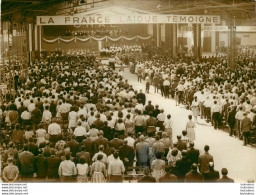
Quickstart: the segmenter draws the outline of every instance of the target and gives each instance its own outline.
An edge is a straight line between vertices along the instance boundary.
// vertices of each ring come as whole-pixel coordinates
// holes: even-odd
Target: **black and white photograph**
[[[50,183],[91,183],[130,183],[153,183],[151,187],[160,183],[184,184],[191,183],[203,186],[207,183],[255,183],[256,179],[256,1],[252,0],[1,0],[1,13],[0,104],[1,183]]]

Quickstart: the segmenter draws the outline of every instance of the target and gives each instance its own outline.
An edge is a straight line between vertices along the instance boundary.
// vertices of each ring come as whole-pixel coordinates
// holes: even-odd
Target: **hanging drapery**
[[[51,40],[43,38],[44,41],[49,43],[53,43],[57,41],[58,41],[59,38],[53,39]]]
[[[98,38],[91,36],[91,38],[97,41],[102,41],[106,39],[106,36],[101,38]]]
[[[55,39],[49,39],[43,38],[44,41],[49,43],[53,43],[57,41],[58,41],[58,44],[60,41],[68,43],[74,41],[75,43],[77,39],[78,40],[84,42],[88,41],[89,40],[91,41],[92,39],[96,41],[101,41],[105,40],[107,41],[108,39],[112,41],[127,40],[129,41],[141,39],[142,40],[148,40],[153,37],[149,36],[145,37],[141,36],[128,37],[122,36],[116,38],[108,37],[110,36],[101,37],[97,37],[89,36],[91,37],[84,38],[74,37],[70,39],[64,39],[60,37],[59,37]]]
[[[137,36],[129,38],[130,37],[127,37],[123,36],[123,39],[130,41],[134,40],[138,37]]]
[[[137,37],[142,40],[147,40],[151,38],[151,36],[146,37],[138,36]]]
[[[76,37],[76,39],[80,41],[85,42],[91,39],[89,38],[91,37],[85,38],[84,39],[82,38]]]
[[[69,43],[67,42],[71,42],[76,39],[74,38],[72,38],[68,40],[60,38],[58,38],[62,41],[65,42]]]
[[[114,38],[108,37],[109,40],[114,41],[118,41],[123,38],[122,37],[121,35],[120,37],[116,38]]]

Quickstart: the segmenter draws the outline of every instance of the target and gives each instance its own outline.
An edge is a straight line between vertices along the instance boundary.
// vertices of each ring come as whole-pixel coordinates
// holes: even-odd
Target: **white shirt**
[[[165,80],[163,83],[163,86],[170,86],[170,84],[169,80]]]
[[[217,112],[221,112],[221,107],[218,105],[214,104],[211,110],[212,113]]]
[[[56,123],[53,123],[49,125],[48,128],[48,134],[53,135],[57,135],[61,133],[61,129],[60,125]]]
[[[125,170],[124,165],[122,161],[118,159],[113,159],[115,160],[110,161],[108,169],[108,174],[111,175],[122,175],[122,174]]]
[[[52,117],[52,115],[50,111],[49,110],[45,110],[43,113],[42,119],[44,120],[42,121],[50,121]]]
[[[166,129],[171,128],[173,128],[173,120],[171,119],[167,119],[163,122],[165,123],[163,124]]]
[[[77,112],[77,116],[80,117],[82,115],[86,118],[87,113],[86,110],[82,109],[81,109]]]
[[[178,91],[184,91],[184,86],[180,84],[177,86]]]
[[[236,113],[235,118],[238,120],[242,120],[244,112],[240,110]]]
[[[137,104],[135,107],[135,109],[140,110],[142,113],[144,111],[144,107],[143,104]]]
[[[134,145],[135,141],[132,137],[128,137],[123,140],[127,140],[127,145],[133,148],[134,148]]]
[[[88,174],[88,168],[89,168],[87,163],[83,164],[77,164],[77,173],[78,175],[82,175],[83,176]]]
[[[35,105],[36,104],[32,103],[28,105],[28,111],[31,112],[35,109]]]
[[[31,114],[27,111],[23,111],[21,115],[21,117],[23,120],[27,120],[31,119]]]
[[[77,127],[76,127],[74,131],[74,135],[77,137],[78,136],[85,136],[86,134],[86,129],[84,127],[80,126],[79,126]]]
[[[58,172],[60,176],[72,176],[77,174],[77,170],[75,166],[75,163],[70,160],[64,160],[64,161],[60,163],[59,169]]]
[[[165,119],[165,114],[163,113],[159,113],[157,116],[158,121],[164,121]]]

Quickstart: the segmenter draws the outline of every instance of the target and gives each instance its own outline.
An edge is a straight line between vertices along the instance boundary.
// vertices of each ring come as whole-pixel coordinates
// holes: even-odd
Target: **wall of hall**
[[[237,40],[237,45],[255,45],[256,41],[256,32],[240,32],[236,34]],[[229,46],[228,45],[228,33],[226,32],[220,32],[219,38],[219,42],[220,46],[224,44],[225,47]]]
[[[255,45],[256,41],[256,33],[237,33],[237,37],[240,39],[241,45]]]

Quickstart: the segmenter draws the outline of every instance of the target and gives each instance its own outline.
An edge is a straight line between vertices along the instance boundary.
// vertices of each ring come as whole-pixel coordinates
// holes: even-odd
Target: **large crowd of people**
[[[161,95],[167,98],[172,98],[176,100],[176,105],[182,105],[191,110],[196,123],[199,116],[213,125],[215,129],[229,127],[230,132],[230,136],[235,135],[241,139],[244,138],[244,145],[255,142],[256,112],[256,68],[255,54],[239,54],[237,60],[237,66],[234,70],[230,70],[228,66],[228,61],[226,57],[215,57],[205,58],[200,61],[196,61],[188,57],[175,61],[165,56],[156,55],[152,58],[146,61],[139,61],[134,68],[138,76],[138,81],[145,80],[146,84],[146,92],[148,92],[151,84],[154,88],[155,93],[161,92]]]
[[[137,44],[133,44],[129,45],[120,45],[106,46],[101,49],[100,50],[100,54],[101,56],[105,56],[118,55],[119,53],[123,54],[121,53],[141,53],[142,51],[142,46]]]
[[[231,137],[234,133],[240,138],[244,137],[244,144],[250,143],[255,132],[256,115],[255,58],[250,59],[240,56],[238,61],[239,67],[233,71],[228,69],[226,58],[213,58],[203,59],[199,62],[189,58],[175,60],[156,50],[151,52],[146,61],[137,59],[133,70],[138,74],[138,81],[145,80],[147,94],[151,85],[166,98],[175,98],[178,104],[186,105],[187,109],[192,109],[193,116],[189,114],[186,128],[174,143],[172,133],[174,120],[164,109],[148,101],[143,90],[137,91],[122,76],[122,72],[113,70],[110,66],[100,66],[94,57],[81,59],[74,56],[60,56],[52,55],[46,59],[42,59],[29,68],[27,77],[21,80],[17,74],[15,97],[9,96],[10,101],[1,102],[1,130],[2,178],[4,182],[27,181],[98,182],[122,182],[126,180],[135,179],[139,182],[235,182],[228,175],[227,167],[221,170],[222,177],[214,168],[214,158],[210,153],[210,147],[206,144],[204,148],[205,153],[201,154],[194,144],[196,123],[199,116],[212,123],[216,129],[225,124],[229,124]],[[79,69],[75,68],[77,64],[81,65]]]
[[[103,29],[98,29],[78,30],[69,30],[65,31],[65,36],[131,36],[138,35],[137,31],[136,33],[122,30],[123,29],[116,28],[110,29],[112,28],[101,28]],[[139,34],[142,35],[144,34]]]

